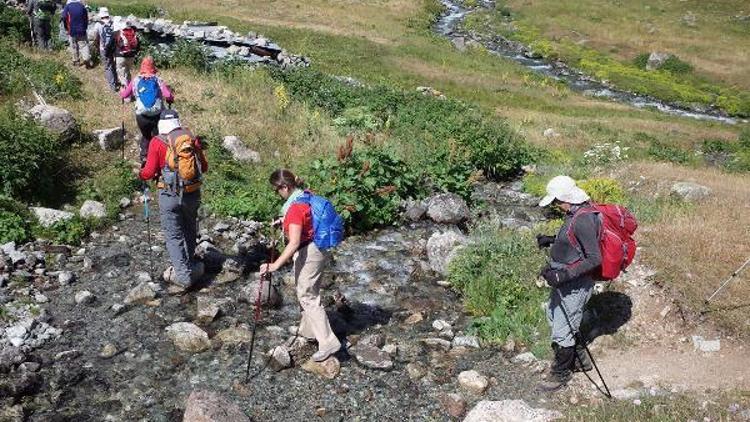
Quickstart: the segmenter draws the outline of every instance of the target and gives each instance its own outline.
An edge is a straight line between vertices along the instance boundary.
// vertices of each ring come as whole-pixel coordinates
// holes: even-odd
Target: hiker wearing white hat
[[[114,32],[113,23],[107,7],[100,7],[98,11],[98,16],[99,20],[95,26],[96,39],[94,43],[98,48],[100,58],[105,74],[105,79],[110,89],[114,92],[118,92],[118,84],[116,75],[114,53]]]
[[[556,236],[536,236],[539,248],[550,247],[550,262],[541,270],[541,275],[552,288],[547,309],[547,317],[551,330],[551,337],[554,360],[546,380],[540,384],[539,389],[543,391],[554,391],[565,386],[572,377],[572,371],[587,371],[591,369],[591,363],[581,343],[576,341],[576,335],[580,327],[584,308],[591,296],[594,285],[592,272],[600,266],[602,261],[599,240],[601,222],[597,212],[592,212],[589,195],[569,176],[557,176],[550,180],[546,187],[546,194],[538,204],[543,207],[554,204],[566,213],[563,225]]]

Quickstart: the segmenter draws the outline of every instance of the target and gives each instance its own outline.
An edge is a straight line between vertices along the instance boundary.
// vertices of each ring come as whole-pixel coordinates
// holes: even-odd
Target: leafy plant
[[[49,227],[35,226],[34,233],[36,237],[49,239],[57,243],[68,245],[79,245],[83,239],[89,232],[90,230],[87,222],[78,216],[72,218],[67,220],[61,220]]]
[[[626,198],[626,194],[624,190],[616,180],[608,178],[593,178],[577,182],[578,186],[586,192],[594,202],[601,203],[613,203],[622,204]]]
[[[120,161],[109,165],[100,170],[94,175],[90,184],[82,191],[80,196],[85,199],[92,199],[102,201],[107,206],[107,212],[110,217],[115,217],[119,209],[119,200],[124,197],[130,197],[135,191],[139,190],[140,184],[139,180],[134,176],[128,163],[124,161]]]
[[[690,153],[681,148],[670,145],[655,140],[650,143],[647,151],[647,155],[659,161],[671,162],[679,164],[686,164],[690,162],[692,158]]]
[[[4,4],[0,4],[0,37],[6,37],[18,42],[31,42],[28,20],[22,12],[3,3]]]
[[[28,92],[33,88],[41,95],[47,99],[66,98],[78,99],[83,97],[80,80],[71,74],[66,66],[53,60],[43,59],[31,59],[21,54],[13,44],[7,40],[0,38],[0,95],[22,95]]]
[[[13,241],[19,243],[23,242],[28,239],[29,232],[28,231],[28,224],[22,217],[15,213],[9,212],[11,211],[0,210],[0,243],[4,243]]]

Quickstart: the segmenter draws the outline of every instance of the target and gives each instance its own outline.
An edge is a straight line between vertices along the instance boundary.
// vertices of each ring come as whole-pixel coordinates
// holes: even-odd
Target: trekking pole
[[[605,391],[602,391],[598,384],[591,379],[587,372],[583,371],[589,381],[596,385],[597,389],[609,399],[613,398],[607,385],[585,341],[579,330],[574,330],[571,321],[564,304],[562,294],[558,288],[553,288],[557,294],[560,301],[560,307],[571,331],[579,342],[582,344],[594,367],[604,387]],[[575,357],[579,364],[583,366],[581,359],[576,350],[575,352]]]
[[[250,370],[255,340],[257,325],[261,316],[262,294],[264,278],[268,284],[268,294],[267,298],[270,298],[270,292],[272,280],[272,273],[270,272],[259,275],[259,281],[258,292],[256,296],[255,305],[249,350],[245,376],[245,384],[250,380]],[[273,263],[274,259],[275,243],[276,245],[275,238],[271,241],[268,260],[269,265]],[[266,364],[270,361],[270,357]]]
[[[150,219],[149,204],[149,188],[147,182],[144,182],[143,198],[144,204],[144,217],[146,221],[147,227],[147,239],[149,252],[149,275],[153,281],[153,253],[151,241]]]
[[[121,131],[122,135],[121,152],[122,159],[124,162],[125,158],[125,150],[126,136],[124,120],[126,118],[124,117],[125,111],[125,105],[124,98],[121,98],[121,105],[122,103],[121,112]]]
[[[750,259],[746,260],[738,269],[731,274],[729,278],[725,280],[723,284],[715,291],[713,293],[707,300],[706,298],[705,304],[707,304],[722,290],[738,275],[750,264]]]

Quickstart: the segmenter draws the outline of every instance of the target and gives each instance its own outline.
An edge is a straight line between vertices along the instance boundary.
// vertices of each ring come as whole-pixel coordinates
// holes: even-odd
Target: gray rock
[[[375,347],[368,345],[359,343],[348,351],[356,358],[357,362],[366,367],[372,369],[388,370],[393,368],[393,363],[389,355]]]
[[[148,282],[142,282],[136,286],[129,291],[124,301],[124,303],[128,305],[137,304],[144,304],[156,298],[156,291],[150,286]]]
[[[269,363],[272,368],[276,371],[280,371],[287,368],[290,368],[292,365],[291,355],[289,349],[284,345],[280,345],[275,347],[268,352],[268,355],[270,359]]]
[[[71,349],[73,350],[68,350],[60,352],[55,355],[54,360],[58,362],[65,361],[71,361],[76,359],[81,356],[82,353],[79,350],[75,349]]]
[[[104,218],[107,216],[106,207],[103,203],[96,201],[90,200],[86,200],[81,207],[79,211],[79,215],[84,218]]]
[[[357,343],[357,345],[362,345],[371,347],[376,348],[380,348],[384,346],[385,342],[385,335],[381,333],[377,333],[375,334],[371,334],[361,337]]]
[[[274,308],[280,306],[283,300],[280,292],[276,286],[271,283],[270,287],[268,282],[264,280],[261,292],[261,305],[264,307],[270,307]],[[254,280],[252,282],[245,285],[242,289],[242,298],[252,305],[256,303],[259,285],[260,285],[258,273],[256,273],[249,276],[250,280]]]
[[[446,321],[441,319],[438,319],[434,321],[433,322],[432,326],[435,330],[440,331],[449,330],[452,328],[451,324]]]
[[[455,224],[468,219],[470,215],[470,211],[465,201],[458,195],[451,193],[445,193],[436,195],[429,199],[427,206],[427,214],[429,218],[438,223],[442,223]]]
[[[191,393],[187,399],[182,422],[250,422],[250,419],[242,412],[241,408],[227,398],[215,392],[203,391],[196,390]]]
[[[9,258],[10,258],[13,265],[17,267],[22,265],[26,263],[29,258],[29,256],[23,252],[22,251],[14,250],[9,254]]]
[[[178,349],[192,353],[199,353],[209,349],[211,344],[207,333],[194,324],[186,322],[180,322],[170,325],[165,329],[169,337]]]
[[[72,140],[75,136],[77,132],[77,125],[72,113],[64,109],[50,105],[35,105],[28,113],[42,126],[54,133],[60,135],[63,140]]]
[[[311,359],[302,364],[301,368],[306,371],[316,374],[327,379],[334,379],[340,372],[340,363],[338,359],[332,356],[322,362],[316,362]]]
[[[422,219],[427,212],[427,204],[423,201],[416,201],[410,200],[403,203],[404,210],[404,214],[407,219],[411,221],[418,221]]]
[[[462,52],[466,51],[467,47],[466,46],[466,39],[463,37],[456,37],[451,39],[451,42],[455,48],[461,52]]]
[[[40,207],[30,207],[30,209],[36,217],[40,224],[44,227],[49,227],[60,221],[68,220],[74,217],[74,214],[70,212]]]
[[[98,130],[93,130],[93,135],[98,141],[100,148],[104,151],[111,151],[120,149],[122,147],[124,140],[124,132],[120,126],[115,128]]]
[[[468,242],[468,238],[456,230],[451,230],[442,233],[438,232],[432,234],[427,243],[426,249],[429,262],[431,269],[439,274],[443,275],[447,274],[449,264],[457,254]]]
[[[111,343],[106,343],[103,347],[99,354],[99,356],[105,359],[108,359],[113,357],[118,353],[118,349],[115,345]]]
[[[197,311],[196,318],[198,322],[205,323],[210,323],[219,315],[220,311],[220,307],[217,301],[213,298],[205,296],[199,296],[197,299]]]
[[[689,202],[695,202],[700,201],[710,196],[712,193],[711,189],[705,186],[691,182],[677,182],[672,185],[670,194],[683,200]]]
[[[695,349],[705,353],[711,353],[720,351],[721,348],[720,339],[712,340],[706,340],[701,336],[696,335],[692,337],[692,341]]]
[[[463,422],[545,422],[560,418],[563,416],[561,412],[543,409],[537,409],[530,407],[524,400],[513,400],[489,401],[483,400],[476,404],[474,408],[469,412]]]
[[[96,297],[90,292],[86,290],[78,291],[75,295],[75,303],[79,305],[84,304],[84,305],[93,303],[95,301]]]
[[[17,242],[11,241],[0,246],[0,250],[2,250],[3,254],[8,255],[9,255],[14,251],[16,250],[16,243]]]
[[[14,347],[5,347],[0,350],[0,373],[4,374],[9,372],[12,368],[24,362],[26,356],[19,347],[12,346]]]
[[[249,343],[251,339],[251,332],[245,328],[239,327],[232,327],[221,331],[217,333],[215,338],[225,344],[236,344]]]
[[[658,52],[652,52],[649,56],[646,66],[646,70],[652,71],[661,68],[672,55],[668,53]]]
[[[455,336],[452,341],[452,347],[463,347],[480,348],[479,339],[475,336]]]
[[[511,360],[512,363],[521,364],[531,364],[537,362],[537,358],[530,352],[526,352],[513,357]]]
[[[58,275],[58,282],[62,285],[68,285],[75,281],[75,275],[73,272],[69,271],[61,271]]]
[[[439,400],[441,404],[450,415],[455,418],[459,418],[465,413],[467,404],[465,399],[459,394],[451,393],[453,394],[446,394],[441,396]]]
[[[419,363],[415,362],[411,362],[406,365],[406,369],[410,379],[413,380],[417,380],[425,376],[426,372],[425,368]]]
[[[235,160],[244,162],[259,163],[261,159],[259,153],[248,148],[238,136],[225,136],[222,145],[232,156]]]
[[[448,352],[451,347],[451,342],[440,338],[425,338],[420,341],[426,346],[433,349]]]
[[[124,197],[120,199],[119,203],[119,207],[122,209],[128,208],[131,204],[132,202],[130,198]]]
[[[544,130],[543,135],[545,138],[556,138],[560,136],[560,134],[555,131],[555,130],[551,128],[546,128],[548,129]]]
[[[478,372],[474,370],[470,370],[461,372],[458,377],[458,381],[461,386],[468,391],[474,394],[482,394],[488,388],[489,382],[487,378]]]

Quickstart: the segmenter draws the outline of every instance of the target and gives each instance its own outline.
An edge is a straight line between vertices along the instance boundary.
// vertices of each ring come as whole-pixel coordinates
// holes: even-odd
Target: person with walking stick
[[[551,205],[559,207],[565,214],[564,223],[556,236],[537,235],[537,243],[540,248],[550,247],[550,262],[542,269],[541,275],[552,289],[547,310],[547,317],[551,330],[551,346],[554,352],[554,360],[546,379],[538,387],[540,391],[551,392],[566,386],[572,377],[572,371],[591,371],[591,361],[586,352],[584,339],[580,335],[579,330],[585,306],[591,297],[594,285],[594,272],[602,265],[602,253],[600,249],[599,236],[602,223],[598,212],[592,210],[593,206],[587,193],[577,186],[572,178],[565,176],[556,176],[546,185],[546,194],[539,204],[542,208]]]

